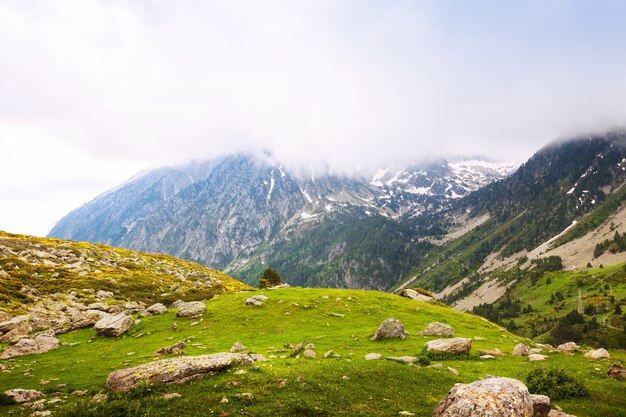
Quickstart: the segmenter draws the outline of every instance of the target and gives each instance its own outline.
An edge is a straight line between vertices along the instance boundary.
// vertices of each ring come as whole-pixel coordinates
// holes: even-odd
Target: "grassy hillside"
[[[481,349],[498,349],[510,353],[518,337],[479,317],[454,311],[446,307],[407,299],[394,295],[371,291],[291,288],[258,292],[270,298],[261,306],[245,306],[245,300],[251,293],[226,293],[206,302],[207,311],[201,319],[178,319],[171,310],[163,315],[144,318],[125,336],[115,340],[97,335],[90,328],[59,336],[63,346],[57,350],[42,354],[19,357],[12,361],[0,360],[0,366],[6,368],[0,379],[0,392],[14,387],[42,389],[49,394],[48,399],[58,397],[63,402],[45,405],[57,416],[170,416],[174,415],[331,416],[396,416],[403,409],[421,416],[430,416],[436,405],[456,382],[470,382],[490,374],[524,379],[531,369],[543,367],[566,368],[570,374],[583,381],[591,393],[588,398],[554,401],[566,411],[581,416],[623,416],[626,384],[606,378],[607,361],[594,361],[575,355],[552,354],[545,363],[530,362],[525,358],[508,355],[494,360],[479,360],[476,353]],[[196,382],[179,385],[143,387],[125,396],[112,395],[100,403],[92,402],[93,396],[102,391],[107,375],[114,370],[151,361],[156,350],[179,340],[186,341],[185,355],[194,355],[226,351],[237,341],[271,359],[243,371],[227,371]],[[455,327],[455,336],[483,338],[474,342],[471,355],[463,360],[432,360],[443,365],[442,369],[406,365],[386,360],[365,361],[364,355],[373,352],[387,356],[422,355],[424,342],[435,338],[419,336],[419,332],[431,321],[445,322]],[[391,317],[401,320],[409,333],[406,340],[371,341],[369,337],[382,321]],[[317,359],[292,358],[282,345],[309,342],[316,344]],[[31,411],[17,406],[0,406],[1,415],[30,415]],[[181,398],[164,400],[163,393],[178,392]],[[330,349],[342,356],[325,359],[321,356]],[[612,352],[617,361],[626,361],[626,353]],[[89,390],[86,396],[70,394],[76,390]],[[253,399],[238,397],[242,393],[252,393]],[[459,371],[458,377],[448,370],[448,365]]]
[[[11,234],[0,231],[0,317],[3,310],[12,312],[23,310],[25,306],[47,295],[67,293],[73,290],[81,293],[83,289],[113,291],[116,299],[149,302],[164,301],[171,302],[178,298],[201,299],[223,291],[241,290],[249,287],[221,272],[208,267],[169,256],[143,253],[97,244]],[[38,297],[27,297],[23,288],[34,289]]]

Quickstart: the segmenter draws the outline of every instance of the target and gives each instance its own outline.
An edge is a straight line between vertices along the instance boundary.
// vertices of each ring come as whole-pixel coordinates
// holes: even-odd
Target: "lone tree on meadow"
[[[259,288],[264,289],[262,288],[267,288],[275,286],[280,285],[282,282],[281,278],[278,272],[271,268],[267,268],[263,273],[263,274],[259,279]]]

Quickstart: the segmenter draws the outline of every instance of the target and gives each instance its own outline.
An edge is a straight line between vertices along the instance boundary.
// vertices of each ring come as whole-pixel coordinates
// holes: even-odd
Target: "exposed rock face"
[[[176,314],[177,317],[196,317],[202,315],[206,311],[206,307],[204,303],[199,301],[193,301],[191,302],[181,302],[177,304],[176,309],[177,309]]]
[[[408,288],[401,291],[400,295],[407,298],[426,302],[433,301],[435,300],[435,298],[431,296],[422,293],[413,289]]]
[[[18,389],[13,389],[5,391],[4,394],[8,396],[13,398],[16,402],[20,403],[29,402],[37,399],[45,395],[41,392],[36,390],[30,389],[24,389],[16,388]]]
[[[52,336],[38,335],[34,339],[26,338],[19,340],[16,344],[5,349],[0,357],[2,359],[29,354],[42,353],[59,348],[60,344],[58,339]]]
[[[578,349],[580,347],[574,342],[568,342],[557,346],[557,350],[561,352],[568,353],[572,353]]]
[[[549,397],[544,395],[531,394],[531,399],[533,406],[533,417],[547,417],[550,411],[551,407],[550,403],[551,401]]]
[[[585,354],[584,356],[588,358],[595,359],[607,359],[611,358],[609,353],[606,349],[602,348],[596,350],[592,350],[586,353]]]
[[[610,378],[617,379],[626,379],[626,367],[625,369],[622,365],[615,363],[609,367],[607,373]]]
[[[531,353],[528,347],[522,343],[518,343],[514,348],[512,355],[517,356],[527,356]]]
[[[528,417],[533,416],[533,404],[527,388],[522,382],[509,378],[491,378],[474,382],[470,384],[458,384],[450,390],[447,397],[441,401],[433,413],[433,417],[498,417],[502,416],[513,417]]]
[[[104,317],[94,324],[94,330],[98,333],[107,336],[118,337],[130,330],[134,323],[134,319],[131,316],[124,313],[120,313],[116,315],[111,315]]]
[[[469,354],[472,344],[472,339],[466,338],[453,338],[451,339],[439,339],[427,342],[425,345],[428,352],[443,352],[458,353]]]
[[[179,357],[155,361],[141,365],[112,372],[108,377],[106,383],[106,388],[115,391],[127,391],[143,383],[160,383],[183,382],[193,379],[208,376],[213,372],[222,370],[237,365],[251,365],[254,361],[249,355],[238,353],[219,353],[207,355]]]
[[[403,340],[406,338],[406,334],[404,326],[400,321],[394,318],[390,318],[382,322],[381,324],[372,337],[371,340],[377,340],[395,338],[399,338]]]
[[[430,322],[426,327],[419,335],[426,336],[434,336],[449,337],[454,335],[454,329],[449,325],[443,323],[435,322]]]
[[[166,306],[160,303],[155,303],[145,309],[141,314],[142,317],[144,317],[152,315],[164,314],[167,310]]]

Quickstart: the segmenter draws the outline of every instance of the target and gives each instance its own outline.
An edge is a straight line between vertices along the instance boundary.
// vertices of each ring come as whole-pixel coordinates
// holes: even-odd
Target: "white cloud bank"
[[[339,169],[371,166],[444,154],[483,154],[497,159],[523,160],[544,143],[559,136],[624,125],[626,103],[625,8],[618,2],[552,2],[548,5],[524,2],[425,2],[333,0],[299,1],[60,1],[34,2],[0,1],[0,135],[2,159],[29,169],[22,187],[15,187],[12,169],[1,168],[0,198],[5,209],[15,206],[38,212],[29,200],[56,207],[49,194],[69,202],[54,211],[53,219],[131,174],[131,169],[241,150],[268,149],[280,160],[294,163],[323,161]],[[61,164],[56,183],[48,174]],[[7,214],[0,211],[0,229]]]

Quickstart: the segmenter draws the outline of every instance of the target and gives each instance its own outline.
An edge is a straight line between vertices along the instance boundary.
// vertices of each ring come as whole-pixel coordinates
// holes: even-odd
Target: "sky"
[[[174,1],[106,0],[0,0],[0,230],[44,236],[64,214],[144,169],[241,151],[265,151],[287,165],[324,163],[338,170],[370,168],[445,155],[481,155],[496,160],[521,162],[550,140],[626,126],[626,1],[529,1],[275,0]]]

